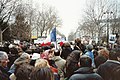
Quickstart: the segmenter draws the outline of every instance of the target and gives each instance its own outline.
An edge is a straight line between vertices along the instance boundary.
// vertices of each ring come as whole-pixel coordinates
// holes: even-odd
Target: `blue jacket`
[[[93,52],[89,51],[88,51],[84,54],[88,56],[92,59],[92,66],[95,67],[94,58]]]

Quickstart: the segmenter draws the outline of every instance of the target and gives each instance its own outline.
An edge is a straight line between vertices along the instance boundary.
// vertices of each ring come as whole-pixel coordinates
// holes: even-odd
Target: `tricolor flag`
[[[52,43],[50,42],[56,42],[56,28],[53,28],[52,30],[45,40],[43,41],[42,46],[49,45]]]

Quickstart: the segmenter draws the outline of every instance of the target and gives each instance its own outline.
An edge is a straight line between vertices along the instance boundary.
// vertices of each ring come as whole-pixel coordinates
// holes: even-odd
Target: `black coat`
[[[61,57],[66,60],[68,56],[72,51],[72,48],[70,47],[64,47],[62,48]]]
[[[74,73],[70,78],[69,80],[103,80],[101,76],[94,72],[92,71],[94,70],[88,67],[83,67],[81,68],[80,68],[76,71]]]
[[[120,66],[120,62],[111,60],[109,60],[104,63],[105,64],[100,65],[97,71],[98,74],[105,80],[111,80],[112,79],[112,75],[113,71],[116,67]],[[119,78],[118,80],[120,80]]]
[[[0,80],[9,80],[9,76],[8,71],[4,68],[0,66]]]

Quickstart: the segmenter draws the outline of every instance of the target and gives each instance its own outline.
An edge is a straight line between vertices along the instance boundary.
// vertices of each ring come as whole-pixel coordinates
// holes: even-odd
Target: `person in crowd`
[[[39,67],[35,68],[31,74],[30,80],[55,80],[54,77],[54,75],[52,71],[49,67],[44,67],[38,68]]]
[[[40,59],[40,54],[38,53],[33,53],[33,54],[30,61],[30,65],[35,66],[35,63],[37,59]]]
[[[94,72],[92,66],[92,60],[89,56],[85,55],[82,55],[80,58],[80,68],[74,72],[72,76],[71,76],[69,80],[103,80],[101,76]]]
[[[52,49],[47,49],[49,50],[45,50],[41,55],[40,53],[40,57],[43,59],[46,59],[48,61],[49,65],[55,68],[57,68],[57,67],[54,60],[52,60],[52,59],[54,55],[54,50]]]
[[[60,78],[58,74],[58,70],[55,68],[49,65],[48,61],[44,59],[39,59],[37,60],[36,61],[35,66],[36,68],[49,67],[52,71],[54,75],[54,79],[56,80],[60,80]]]
[[[61,46],[62,51],[60,56],[64,59],[66,60],[68,55],[72,52],[72,49],[69,42],[65,42],[62,46],[62,48]]]
[[[120,66],[117,66],[117,67],[113,69],[112,76],[111,80],[119,80],[120,78]]]
[[[96,69],[102,64],[108,60],[109,56],[109,51],[107,49],[103,48],[102,48],[98,51],[97,52],[97,56],[95,56],[95,52],[93,51],[94,56],[94,60],[96,68]]]
[[[9,75],[7,67],[7,65],[9,61],[8,56],[6,52],[0,51],[0,80],[9,80]]]
[[[83,54],[85,51],[85,47],[81,42],[80,38],[76,38],[75,41],[75,43],[74,50],[78,50],[82,51]]]
[[[60,76],[60,80],[64,80],[64,72],[66,71],[64,71],[66,60],[62,59],[60,56],[60,50],[55,50],[54,53],[53,61],[54,59],[56,66],[57,64],[58,69],[58,73]]]
[[[107,60],[109,57],[109,51],[106,49],[104,48],[98,51],[99,54],[98,55],[105,57]]]
[[[93,50],[94,59],[95,58],[98,56],[98,51],[97,50]]]
[[[70,54],[67,58],[66,60],[65,69],[66,69],[65,74],[65,78],[68,80],[69,78],[73,73],[73,72],[79,68],[78,64],[81,52],[82,51],[76,50],[71,53]]]
[[[58,73],[58,69],[52,65],[49,64],[48,60],[44,59],[38,59],[37,61],[36,59],[35,66],[36,67],[40,67],[38,68],[45,67],[49,67],[52,71],[54,75],[55,80],[60,80],[60,77]]]
[[[108,60],[103,64],[100,65],[97,71],[98,74],[105,80],[112,80],[113,75],[112,77],[113,70],[117,67],[120,66],[120,61],[119,63],[120,55],[120,49],[118,48],[111,50],[109,54],[109,60]],[[115,79],[118,80],[120,79]],[[117,75],[116,74],[116,76],[117,76]]]
[[[98,55],[100,56],[97,56],[94,60],[96,68],[97,68],[102,64],[106,62],[107,60],[104,56]]]
[[[41,68],[42,67],[50,67],[50,66],[47,60],[43,59],[37,59],[35,63],[35,67]]]
[[[86,47],[86,51],[87,50],[85,54],[85,55],[89,56],[92,60],[92,66],[95,67],[94,60],[94,55],[92,51],[93,50],[93,46],[90,44],[89,43]]]
[[[10,68],[14,62],[18,57],[20,57],[20,55],[18,53],[18,51],[16,47],[14,47],[10,48],[9,56],[8,54],[9,60],[8,67]]]
[[[30,80],[30,75],[32,71],[34,68],[34,67],[26,63],[24,63],[16,67],[14,74],[13,73],[10,77],[10,80]]]
[[[22,55],[13,62],[15,63],[11,66],[9,71],[11,74],[15,72],[16,67],[24,63],[29,63],[30,61],[30,55],[26,53],[22,53]]]
[[[50,47],[52,48],[56,48],[55,47],[54,43],[51,43]]]

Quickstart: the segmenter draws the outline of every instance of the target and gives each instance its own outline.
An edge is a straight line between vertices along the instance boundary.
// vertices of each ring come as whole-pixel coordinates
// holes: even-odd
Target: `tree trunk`
[[[0,44],[2,44],[3,40],[2,31],[0,28]]]

